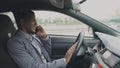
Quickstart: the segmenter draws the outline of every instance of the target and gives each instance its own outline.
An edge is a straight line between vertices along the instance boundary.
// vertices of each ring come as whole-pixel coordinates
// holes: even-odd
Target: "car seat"
[[[18,67],[12,59],[8,53],[7,48],[7,42],[10,37],[12,37],[12,36],[15,32],[16,30],[13,24],[12,23],[11,19],[6,15],[0,14],[0,32],[1,30],[0,35],[0,68],[18,68]]]

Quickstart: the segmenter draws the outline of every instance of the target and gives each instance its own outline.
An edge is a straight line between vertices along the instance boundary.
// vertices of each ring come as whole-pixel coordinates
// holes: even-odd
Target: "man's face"
[[[28,20],[23,21],[25,22],[23,26],[24,26],[25,31],[30,34],[34,34],[36,29],[37,25],[35,17],[33,17]]]

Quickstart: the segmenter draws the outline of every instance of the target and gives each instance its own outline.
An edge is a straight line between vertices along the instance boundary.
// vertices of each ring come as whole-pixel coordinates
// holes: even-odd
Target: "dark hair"
[[[27,21],[34,17],[35,16],[33,11],[31,10],[16,10],[14,13],[15,18],[17,23],[18,28],[20,29],[21,27],[21,20],[26,20]]]

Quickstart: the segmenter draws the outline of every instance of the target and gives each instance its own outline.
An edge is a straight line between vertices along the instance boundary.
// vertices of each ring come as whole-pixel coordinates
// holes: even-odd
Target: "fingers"
[[[67,64],[69,62],[72,56],[74,51],[75,51],[76,45],[75,43],[74,45],[70,47],[65,56],[66,62]]]
[[[37,30],[41,32],[44,32],[44,30],[42,26],[40,24],[38,27],[37,25]]]
[[[38,35],[36,36],[43,38],[44,40],[47,36],[47,35],[44,30],[42,26],[40,25],[39,26],[38,25],[36,29],[37,29],[36,35]]]
[[[69,52],[71,53],[74,52],[74,51],[76,47],[75,43],[74,45],[71,46],[68,51]]]

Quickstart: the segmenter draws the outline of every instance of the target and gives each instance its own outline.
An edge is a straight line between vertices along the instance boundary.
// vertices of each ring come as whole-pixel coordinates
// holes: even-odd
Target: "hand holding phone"
[[[40,25],[36,27],[36,31],[35,34],[39,37],[43,38],[44,40],[47,36],[47,33],[46,35],[45,31],[41,25]]]

